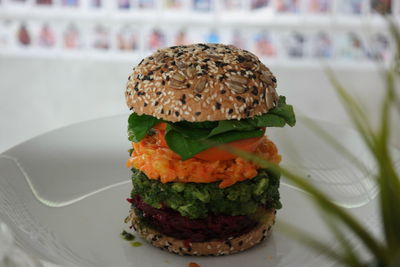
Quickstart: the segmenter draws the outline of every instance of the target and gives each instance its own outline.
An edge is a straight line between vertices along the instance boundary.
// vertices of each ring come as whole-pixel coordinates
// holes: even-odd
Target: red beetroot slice
[[[137,195],[132,199],[127,200],[131,203],[138,209],[142,211],[144,217],[148,223],[161,233],[175,238],[195,242],[202,242],[214,239],[224,240],[224,239],[241,235],[250,231],[257,225],[256,221],[247,216],[235,216],[210,214],[207,218],[201,219],[191,219],[188,217],[180,215],[179,213],[169,208],[164,207],[160,209],[155,208],[142,201],[139,195]]]

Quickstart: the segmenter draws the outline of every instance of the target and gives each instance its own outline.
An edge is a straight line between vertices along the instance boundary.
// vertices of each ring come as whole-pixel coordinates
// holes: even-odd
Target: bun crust
[[[277,83],[276,79],[269,69],[253,54],[249,52],[230,45],[212,44],[194,44],[185,46],[177,46],[159,50],[141,61],[129,77],[125,93],[127,104],[130,109],[140,115],[144,114],[174,122],[183,120],[192,122],[197,121],[211,121],[241,119],[263,114],[276,105],[278,96],[275,90]]]
[[[270,209],[266,215],[266,219],[251,231],[238,237],[232,237],[225,240],[213,240],[206,242],[188,242],[167,236],[151,228],[141,226],[139,220],[140,220],[136,215],[133,208],[125,222],[131,222],[134,229],[145,239],[154,246],[172,253],[180,255],[199,256],[219,256],[232,254],[246,250],[256,245],[268,237],[275,222],[275,216],[276,212],[274,209]]]

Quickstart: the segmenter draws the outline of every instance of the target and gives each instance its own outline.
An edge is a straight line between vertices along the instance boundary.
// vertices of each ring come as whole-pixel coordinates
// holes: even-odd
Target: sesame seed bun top
[[[276,91],[276,79],[269,69],[253,54],[249,52],[230,45],[214,44],[195,44],[183,46],[177,46],[161,49],[141,61],[129,77],[125,93],[127,104],[130,109],[140,115],[144,114],[174,122],[183,120],[192,122],[197,121],[212,121],[248,118],[265,113],[276,105],[278,98]]]

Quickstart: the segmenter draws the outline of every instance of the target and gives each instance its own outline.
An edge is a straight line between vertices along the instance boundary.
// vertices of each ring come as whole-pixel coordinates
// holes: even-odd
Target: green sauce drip
[[[134,247],[140,247],[142,244],[139,242],[131,242],[131,245]]]

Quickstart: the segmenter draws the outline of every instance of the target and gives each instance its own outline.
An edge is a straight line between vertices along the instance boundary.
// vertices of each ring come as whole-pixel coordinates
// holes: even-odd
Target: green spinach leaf
[[[162,120],[148,115],[139,115],[135,113],[132,113],[129,118],[128,121],[128,139],[133,142],[138,142],[143,139],[150,129],[155,125],[160,122],[162,122]]]
[[[218,126],[211,131],[209,135],[209,137],[221,134],[226,132],[233,131],[249,131],[256,130],[256,127],[246,120],[225,120],[223,121],[219,121]]]
[[[209,129],[197,128],[193,128],[177,126],[176,125],[175,123],[169,123],[167,126],[166,130],[167,132],[173,130],[178,132],[183,136],[192,140],[197,140],[206,138],[209,135],[210,131]]]
[[[280,116],[268,113],[260,116],[256,116],[251,120],[250,121],[251,124],[257,127],[284,127],[286,123],[286,120]]]
[[[179,155],[180,155],[183,160],[185,160],[206,149],[210,147],[204,140],[194,139],[187,137],[182,133],[173,129],[172,127],[167,127],[165,135],[165,139],[167,144],[169,148]]]
[[[242,132],[238,131],[233,131],[211,137],[207,140],[211,140],[210,145],[213,146],[219,145],[239,140],[244,139],[256,137],[260,137],[264,135],[264,131],[260,130],[261,129],[257,129],[255,130]]]
[[[269,113],[266,114],[271,114],[279,116],[285,119],[286,123],[290,126],[292,127],[295,125],[296,121],[295,115],[294,113],[293,106],[291,105],[287,105],[286,103],[286,99],[284,96],[280,96],[279,99],[277,107],[274,108],[267,112]]]
[[[180,127],[184,127],[200,129],[212,129],[218,126],[219,121],[209,121],[197,122],[180,121],[173,124]]]
[[[201,135],[197,133],[191,135],[186,135],[172,127],[167,127],[165,138],[167,145],[168,143],[169,148],[181,156],[182,160],[185,160],[192,157],[198,153],[212,147],[231,142],[242,139],[256,137],[260,137],[264,134],[262,130],[245,131],[247,132],[234,131],[228,132],[207,138],[206,134]],[[186,131],[190,132],[190,128]]]

